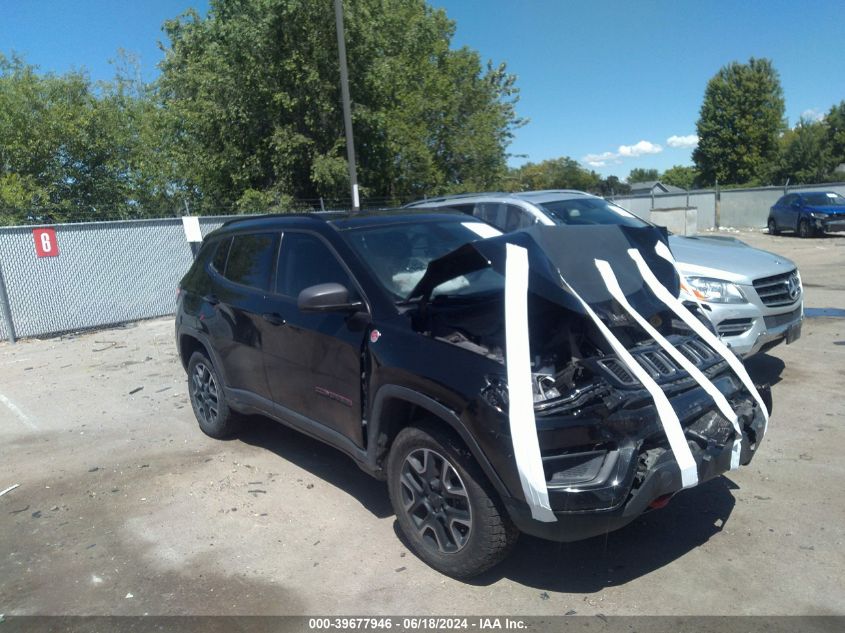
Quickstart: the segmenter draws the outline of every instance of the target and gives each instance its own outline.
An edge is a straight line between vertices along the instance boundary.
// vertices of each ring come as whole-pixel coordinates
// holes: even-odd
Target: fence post
[[[16,339],[8,295],[2,270],[2,265],[0,265],[0,311],[5,324],[8,335],[8,338],[11,343],[15,343]]]

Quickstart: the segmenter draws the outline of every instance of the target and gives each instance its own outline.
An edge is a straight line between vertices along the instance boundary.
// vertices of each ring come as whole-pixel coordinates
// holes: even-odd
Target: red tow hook
[[[669,501],[673,497],[673,493],[669,493],[658,497],[653,500],[648,507],[652,509],[659,509],[663,508],[668,505]]]

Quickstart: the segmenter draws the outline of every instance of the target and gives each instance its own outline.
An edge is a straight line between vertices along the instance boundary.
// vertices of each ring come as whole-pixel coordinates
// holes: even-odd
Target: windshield
[[[845,198],[837,193],[833,192],[829,192],[825,193],[818,193],[804,194],[804,198],[809,205],[818,206],[845,206]]]
[[[649,225],[629,212],[614,204],[600,198],[573,198],[542,203],[540,205],[556,223],[567,225],[621,225],[633,227],[644,227]]]
[[[467,243],[502,234],[490,225],[475,221],[448,221],[440,221],[359,227],[344,232],[344,237],[353,249],[371,270],[384,289],[397,301],[406,300],[424,274],[430,262],[454,250]],[[458,295],[465,296],[488,292],[502,288],[502,278],[491,269],[488,268],[456,277],[435,288],[432,295]]]

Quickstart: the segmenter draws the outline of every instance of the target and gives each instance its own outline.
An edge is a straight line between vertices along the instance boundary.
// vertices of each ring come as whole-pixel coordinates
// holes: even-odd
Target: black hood
[[[666,231],[653,227],[632,227],[617,225],[589,225],[585,226],[535,226],[529,229],[469,243],[429,263],[426,272],[408,298],[428,300],[437,286],[456,277],[489,267],[504,276],[507,243],[527,249],[529,262],[529,290],[578,313],[584,313],[583,307],[567,288],[567,284],[602,317],[616,312],[613,300],[595,264],[596,259],[606,260],[612,268],[622,290],[630,302],[641,314],[647,316],[666,309],[648,290],[627,250],[637,249],[658,280],[676,297],[679,293],[679,279],[673,266],[654,251],[658,242],[668,243]]]

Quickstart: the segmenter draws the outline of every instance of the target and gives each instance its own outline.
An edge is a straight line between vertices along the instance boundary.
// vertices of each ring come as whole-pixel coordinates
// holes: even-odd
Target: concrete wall
[[[766,227],[770,207],[785,193],[782,187],[738,190],[727,190],[721,192],[721,204],[720,225],[724,227],[733,227],[737,228],[750,227]],[[789,192],[808,191],[834,191],[845,196],[845,184],[832,185],[797,186],[788,190]]]
[[[745,189],[723,189],[718,193],[714,190],[702,190],[690,191],[687,203],[687,194],[660,194],[653,196],[620,196],[612,198],[615,203],[642,218],[648,219],[652,210],[690,206],[698,209],[697,222],[699,231],[716,228],[716,211],[717,197],[720,207],[720,216],[719,227],[752,228],[765,227],[770,207],[784,194],[784,187],[761,187]],[[834,191],[845,196],[845,182],[834,184],[804,185],[789,187],[788,192],[809,191]]]

